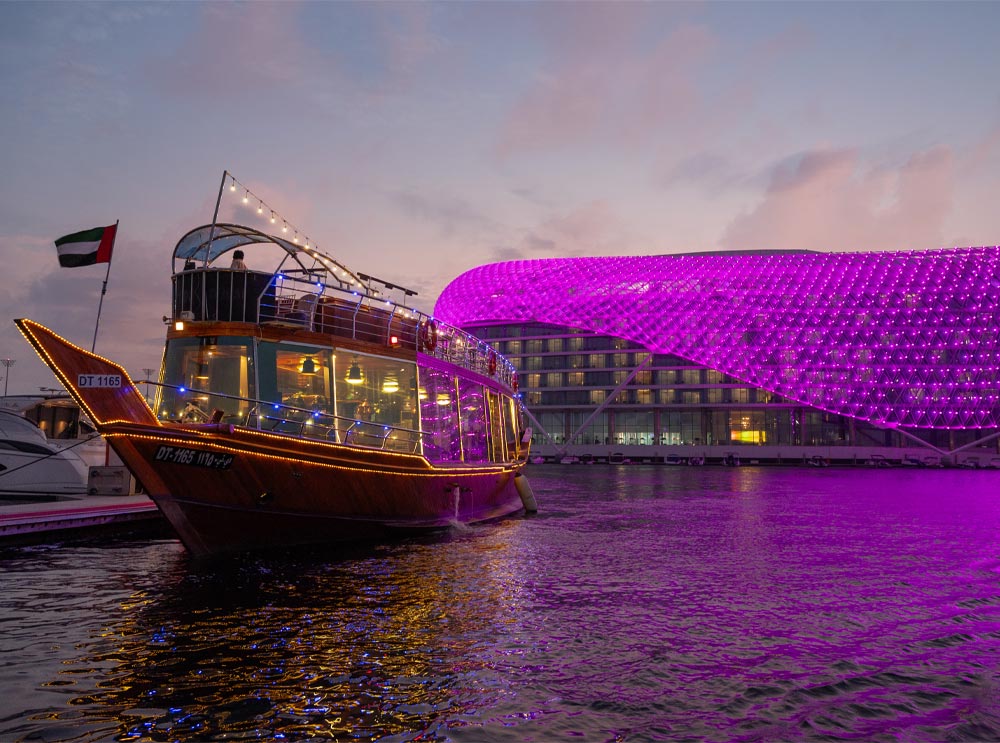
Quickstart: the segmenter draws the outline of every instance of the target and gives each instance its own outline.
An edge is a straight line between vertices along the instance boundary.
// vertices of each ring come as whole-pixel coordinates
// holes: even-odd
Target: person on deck
[[[230,268],[233,270],[247,270],[247,266],[244,262],[244,252],[241,250],[236,250],[233,254],[233,260]]]

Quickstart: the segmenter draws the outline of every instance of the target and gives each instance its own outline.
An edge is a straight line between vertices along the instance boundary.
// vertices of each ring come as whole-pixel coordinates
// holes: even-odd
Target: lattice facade
[[[473,269],[450,282],[436,304],[435,316],[452,324],[543,322],[634,340],[653,352],[676,354],[808,406],[882,425],[941,429],[994,428],[1000,425],[1000,247],[876,253],[744,252],[628,257],[560,258],[496,263]]]

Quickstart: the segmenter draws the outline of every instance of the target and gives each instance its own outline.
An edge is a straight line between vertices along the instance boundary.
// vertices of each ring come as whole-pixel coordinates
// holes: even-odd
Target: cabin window
[[[334,393],[331,385],[332,361],[330,350],[321,347],[285,343],[261,342],[258,347],[260,394],[259,426],[265,429],[311,435],[332,440],[336,438],[336,423],[334,417]]]
[[[418,391],[421,419],[423,454],[429,461],[442,462],[462,461],[462,455],[459,425],[457,391],[454,375],[429,367],[421,369]]]
[[[343,430],[341,438],[342,442],[373,446],[396,451],[419,452],[418,419],[417,415],[418,393],[416,363],[401,360],[358,353],[339,348],[335,354],[337,410]]]
[[[507,448],[509,440],[504,423],[504,413],[501,396],[490,390],[486,391],[489,410],[489,441],[492,461],[498,462],[507,460]]]
[[[504,417],[505,435],[508,442],[509,453],[513,456],[518,450],[520,434],[523,428],[521,422],[520,411],[516,401],[512,398],[506,396],[503,398],[505,413]]]
[[[458,379],[460,405],[462,446],[464,462],[483,462],[490,461],[490,453],[487,436],[487,412],[483,385],[468,380]]]
[[[251,400],[254,396],[254,370],[251,337],[219,337],[201,337],[172,339],[167,342],[161,380],[167,387],[161,388],[157,395],[155,408],[161,420],[202,422],[210,420],[215,410],[223,410],[223,422],[244,423],[251,411]]]

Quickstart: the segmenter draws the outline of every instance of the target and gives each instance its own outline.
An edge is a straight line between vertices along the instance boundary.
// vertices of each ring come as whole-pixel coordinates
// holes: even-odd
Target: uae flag
[[[110,263],[117,225],[118,224],[81,231],[61,237],[55,241],[58,253],[60,267],[74,267],[90,265],[98,263]]]

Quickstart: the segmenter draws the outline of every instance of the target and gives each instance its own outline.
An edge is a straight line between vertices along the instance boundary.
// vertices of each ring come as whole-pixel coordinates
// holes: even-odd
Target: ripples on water
[[[556,466],[530,467],[540,514],[389,544],[194,561],[173,540],[93,543],[5,550],[0,556],[0,741],[406,740],[497,741],[812,740],[921,741],[1000,740],[1000,473],[970,471]]]

